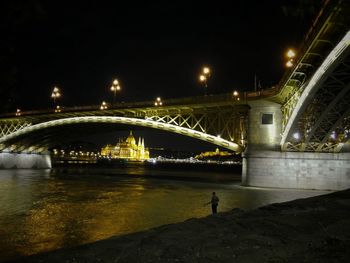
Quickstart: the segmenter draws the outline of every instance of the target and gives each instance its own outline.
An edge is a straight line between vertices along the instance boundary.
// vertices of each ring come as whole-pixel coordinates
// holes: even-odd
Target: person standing
[[[212,195],[211,201],[210,201],[212,209],[212,213],[215,214],[217,213],[217,208],[219,201],[219,199],[215,192],[213,192]]]

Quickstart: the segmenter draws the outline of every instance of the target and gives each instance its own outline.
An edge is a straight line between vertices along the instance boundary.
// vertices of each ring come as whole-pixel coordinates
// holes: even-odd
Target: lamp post
[[[202,83],[203,83],[205,91],[205,95],[207,95],[208,82],[208,78],[209,79],[211,75],[211,71],[209,67],[203,67],[202,72],[199,77],[199,81]]]
[[[155,102],[154,105],[157,106],[162,106],[163,103],[162,102],[160,97],[157,97]]]
[[[240,100],[239,96],[239,92],[235,90],[233,93],[233,97],[235,101],[239,101]]]
[[[113,80],[110,90],[113,92],[114,96],[113,97],[113,106],[115,105],[116,93],[116,92],[121,90],[121,86],[119,85],[119,81],[116,79]]]
[[[21,110],[19,109],[17,109],[15,115],[17,116],[21,116]]]
[[[61,109],[59,105],[57,105],[55,109],[55,113],[57,113],[61,112]]]
[[[57,99],[61,97],[61,93],[59,88],[58,88],[56,85],[53,89],[51,96],[51,98],[52,98],[54,102],[54,107],[56,103],[56,99]]]
[[[293,65],[294,67],[294,59],[296,55],[295,51],[291,49],[289,49],[286,54],[286,56],[288,60],[286,63],[286,67],[291,68]]]
[[[104,110],[108,109],[107,104],[104,100],[101,104],[100,109],[100,110]]]

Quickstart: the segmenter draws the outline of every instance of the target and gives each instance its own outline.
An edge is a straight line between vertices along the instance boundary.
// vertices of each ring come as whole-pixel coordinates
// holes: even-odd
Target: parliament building
[[[101,149],[101,155],[107,157],[109,157],[117,159],[124,159],[134,161],[143,161],[149,159],[149,151],[148,149],[144,147],[144,139],[140,137],[139,137],[138,142],[137,144],[135,138],[132,133],[132,131],[131,130],[129,136],[125,139],[119,139],[119,142],[115,145],[111,145],[109,144],[105,146]]]

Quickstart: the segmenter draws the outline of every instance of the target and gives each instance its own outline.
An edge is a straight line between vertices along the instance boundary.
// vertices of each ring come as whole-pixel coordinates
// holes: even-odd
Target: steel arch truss
[[[350,4],[346,1],[338,1],[338,3],[329,1],[324,7],[318,18],[318,23],[312,27],[308,34],[301,52],[302,56],[300,57],[295,65],[281,81],[282,87],[281,91],[276,97],[277,102],[282,104],[282,109],[281,107],[283,117],[282,122],[282,128],[284,130],[301,96],[308,81],[326,58],[329,53],[335,48],[339,40],[348,33],[350,20],[349,16]]]
[[[247,119],[247,108],[237,107],[229,106],[231,107],[220,107],[197,110],[195,109],[172,111],[162,110],[164,111],[145,111],[145,119],[163,123],[171,124],[176,126],[183,127],[193,130],[223,138],[228,141],[234,142],[244,148],[246,143],[247,129],[246,125]]]
[[[30,123],[25,121],[26,122],[23,122],[19,120],[15,120],[13,121],[4,121],[6,122],[1,121],[0,124],[0,138],[20,130],[33,124]]]
[[[305,101],[301,96],[300,100],[305,102],[306,106],[297,108],[302,112],[298,116],[295,114],[294,124],[290,125],[289,133],[286,137],[284,143],[282,142],[282,150],[289,151],[329,152],[339,152],[345,143],[349,141],[350,137],[350,65],[349,36],[346,47],[338,53],[343,55],[340,60],[336,65],[334,69],[328,72],[327,69],[330,68],[330,64],[325,67],[320,77],[325,79],[319,86],[315,80],[314,86],[317,87],[317,91],[305,89],[308,97]]]
[[[47,150],[48,146],[48,141],[49,139],[43,138],[36,133],[47,129],[54,128],[59,129],[60,126],[73,124],[94,123],[116,123],[141,126],[146,127],[159,129],[180,134],[202,140],[229,149],[238,153],[243,150],[241,146],[234,142],[222,138],[218,136],[214,136],[200,131],[163,122],[159,122],[148,119],[110,116],[82,116],[84,117],[62,118],[64,119],[53,120],[29,126],[0,138],[0,151],[11,152],[42,152]],[[31,143],[23,143],[22,139],[29,136],[33,139]]]

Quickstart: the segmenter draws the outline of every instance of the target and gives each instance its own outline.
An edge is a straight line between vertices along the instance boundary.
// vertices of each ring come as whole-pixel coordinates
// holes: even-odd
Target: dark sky
[[[268,87],[278,82],[284,71],[283,53],[289,47],[298,47],[309,26],[314,1],[278,1],[274,0],[262,1],[198,1],[73,1],[31,1],[25,4],[9,4],[12,17],[25,17],[24,23],[18,22],[11,33],[17,70],[17,87],[16,105],[22,109],[44,108],[50,106],[50,94],[54,85],[59,86],[63,91],[62,105],[75,105],[98,104],[103,100],[112,100],[112,95],[108,88],[113,78],[118,78],[122,86],[120,100],[127,101],[152,100],[157,96],[168,98],[190,96],[203,94],[203,87],[197,82],[199,71],[203,65],[209,65],[213,70],[209,93],[224,93],[236,89],[242,91],[254,89],[254,74],[257,75],[263,87]]]
[[[255,73],[263,88],[267,88],[277,83],[284,72],[284,53],[288,47],[299,47],[322,1],[318,0],[268,0],[182,1],[47,1],[33,0],[23,1],[3,1],[4,7],[0,11],[3,42],[2,46],[9,63],[14,69],[11,91],[15,92],[12,108],[26,110],[52,108],[51,92],[54,85],[60,86],[63,94],[60,104],[64,106],[94,105],[100,104],[102,100],[112,101],[112,94],[109,89],[111,81],[117,77],[121,83],[122,91],[118,96],[117,101],[134,101],[153,100],[158,96],[169,98],[200,95],[204,94],[203,88],[198,81],[198,75],[203,65],[208,65],[212,70],[212,76],[209,83],[209,93],[213,94],[230,92],[234,90],[245,91],[254,89]],[[7,61],[0,56],[0,62]]]

